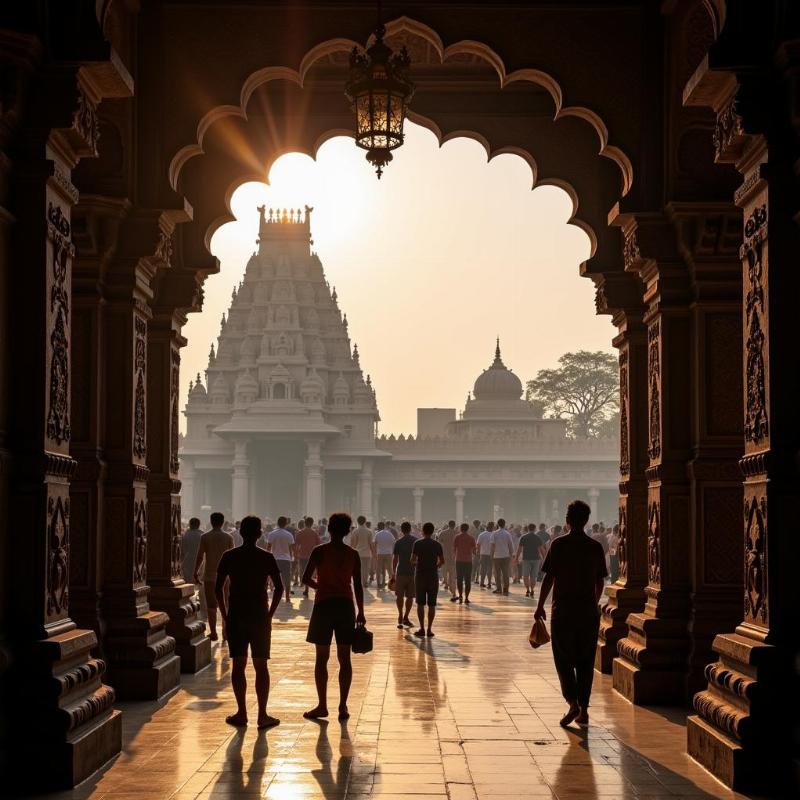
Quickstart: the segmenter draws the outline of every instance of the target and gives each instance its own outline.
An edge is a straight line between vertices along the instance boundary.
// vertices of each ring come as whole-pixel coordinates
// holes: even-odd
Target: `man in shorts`
[[[256,691],[258,706],[257,728],[262,729],[278,725],[280,720],[267,714],[269,690],[268,660],[270,656],[271,620],[280,602],[283,589],[282,577],[273,555],[257,547],[257,541],[261,533],[261,519],[249,515],[242,520],[239,531],[243,541],[241,545],[224,553],[216,569],[215,591],[222,618],[226,622],[232,666],[231,681],[237,704],[237,712],[225,718],[227,723],[236,726],[246,726],[248,721],[246,703],[246,669],[249,649],[256,675]],[[271,578],[274,587],[271,603],[268,596],[268,582]],[[226,578],[229,582],[229,605],[226,599],[224,589]]]
[[[493,562],[492,564],[492,541],[494,529],[494,522],[492,521],[486,523],[486,528],[481,532],[477,538],[477,546],[480,557],[479,567],[480,587],[485,589],[485,583],[488,578],[488,588],[492,589]]]
[[[381,521],[377,524],[377,529],[374,536],[374,544],[376,556],[376,570],[377,588],[382,590],[385,586],[385,582],[392,573],[392,558],[395,541],[395,537],[385,523]]]
[[[438,571],[444,563],[444,557],[441,544],[432,538],[434,531],[434,524],[426,521],[422,529],[423,537],[415,542],[412,551],[411,561],[415,568],[415,589],[418,615],[420,627],[414,635],[421,638],[427,636],[433,638],[432,625],[434,619],[438,592],[439,580]],[[426,604],[428,608],[428,619],[427,632],[425,626],[425,608]]]
[[[539,567],[543,552],[543,543],[536,531],[536,525],[532,523],[528,526],[528,530],[519,540],[516,552],[516,561],[519,565],[526,590],[526,597],[533,597],[539,573]]]
[[[450,590],[451,596],[451,602],[457,602],[456,590],[455,561],[453,543],[456,536],[456,524],[454,520],[450,520],[447,525],[439,534],[438,540],[442,547],[444,557],[443,580],[443,588]]]
[[[349,535],[349,545],[358,551],[361,562],[361,568],[362,586],[368,587],[372,561],[375,551],[372,531],[367,525],[367,519],[362,515],[357,518],[358,526]]]
[[[394,545],[393,551],[392,570],[395,580],[395,590],[398,613],[397,629],[412,626],[409,616],[415,594],[414,568],[411,562],[412,551],[416,540],[411,534],[411,522],[405,521],[401,525],[401,535]]]
[[[292,570],[295,552],[295,544],[294,535],[287,529],[288,519],[284,516],[280,516],[277,521],[277,527],[267,535],[267,549],[275,557],[282,576],[286,602],[290,602]]]
[[[213,642],[218,639],[216,628],[218,603],[215,590],[217,574],[217,567],[223,554],[234,547],[233,537],[223,530],[224,515],[218,512],[213,512],[210,516],[211,530],[202,534],[195,561],[193,579],[196,584],[200,583],[199,573],[201,566],[205,563],[203,577],[203,591],[205,596],[210,633],[209,637]],[[223,643],[226,638],[226,625],[223,617]]]

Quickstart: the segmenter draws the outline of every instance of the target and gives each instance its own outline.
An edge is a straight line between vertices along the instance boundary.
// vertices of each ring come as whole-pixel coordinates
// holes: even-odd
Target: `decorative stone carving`
[[[78,102],[76,110],[73,117],[73,127],[85,142],[94,155],[97,155],[97,146],[100,134],[99,127],[99,122],[96,105],[89,99],[85,92],[79,89]]]
[[[628,380],[628,355],[627,351],[622,351],[619,356],[620,403],[620,471],[621,475],[629,475],[630,469],[629,430],[628,407],[629,403]]]
[[[146,353],[147,323],[142,317],[134,316],[134,383],[135,387],[134,410],[133,453],[138,458],[144,460],[147,454],[146,433],[146,396],[145,392],[146,378]]]
[[[179,374],[180,354],[175,350],[171,350],[170,403],[170,451],[169,470],[172,475],[177,475],[179,471],[179,447],[180,443],[179,424]]]
[[[649,424],[648,455],[651,460],[657,460],[661,454],[661,418],[660,401],[661,383],[660,360],[660,320],[655,320],[650,325],[648,331],[648,381],[649,385],[648,402],[648,418]]]
[[[48,553],[47,576],[47,616],[49,620],[66,616],[68,606],[69,578],[69,499],[51,495],[48,499]]]
[[[155,253],[155,258],[168,266],[170,265],[173,253],[172,234],[164,231],[161,231]]]
[[[627,508],[623,505],[619,505],[619,525],[618,536],[617,553],[619,565],[619,578],[626,578],[628,574],[628,550],[627,535],[628,531],[627,526]]]
[[[147,505],[145,499],[134,500],[134,540],[133,563],[133,576],[135,584],[142,584],[146,582],[147,576]]]
[[[641,256],[638,240],[638,235],[635,227],[624,234],[623,255],[625,270],[632,268]]]
[[[745,619],[763,625],[768,623],[767,592],[767,565],[766,548],[767,526],[767,501],[765,496],[758,497],[752,496],[745,499],[744,508],[745,536],[745,596],[744,603]]]
[[[740,254],[745,266],[745,421],[744,430],[746,439],[757,446],[769,436],[769,424],[766,395],[766,382],[764,314],[765,307],[764,286],[764,264],[762,259],[763,245],[767,236],[767,206],[763,205],[754,209],[745,225],[745,238]]]
[[[660,507],[658,501],[651,501],[648,511],[648,580],[650,584],[661,584],[661,550]]]
[[[70,439],[71,433],[69,399],[70,392],[69,379],[69,349],[70,301],[68,281],[70,260],[75,256],[75,248],[71,241],[71,227],[60,206],[49,203],[47,214],[47,232],[51,244],[52,270],[49,303],[53,322],[49,338],[50,346],[50,369],[46,429],[47,437],[61,444]]]
[[[733,148],[737,147],[738,143],[745,135],[741,125],[741,118],[736,111],[736,100],[734,96],[724,108],[718,114],[713,134],[713,142],[715,149],[715,156],[718,161],[725,157]]]
[[[171,508],[170,531],[170,559],[171,577],[181,579],[182,577],[182,536],[181,513],[181,507],[179,502],[173,502]]]

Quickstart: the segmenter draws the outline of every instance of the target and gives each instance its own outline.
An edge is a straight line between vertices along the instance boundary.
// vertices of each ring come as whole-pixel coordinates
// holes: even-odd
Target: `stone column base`
[[[797,684],[790,658],[783,658],[778,648],[751,637],[743,625],[736,632],[717,636],[712,647],[720,659],[706,667],[707,688],[694,696],[693,703],[697,714],[687,721],[687,748],[689,754],[727,785],[737,790],[791,796],[783,793],[796,787],[797,776],[792,774],[792,745],[795,720],[792,707],[794,690]]]
[[[181,660],[175,653],[176,644],[174,638],[167,635],[165,630],[169,620],[166,613],[154,611],[148,611],[127,619],[108,620],[105,645],[109,663],[109,678],[119,698],[126,700],[157,700],[175,689],[180,683]]]
[[[205,623],[198,619],[199,605],[194,599],[195,584],[185,583],[175,584],[171,582],[167,585],[151,585],[149,597],[151,605],[155,608],[164,612],[170,617],[165,632],[175,639],[176,646],[175,651],[181,662],[181,673],[195,673],[209,665],[211,661],[211,643],[205,632]]]
[[[83,781],[121,751],[121,713],[113,708],[116,692],[102,681],[106,666],[102,660],[91,658],[90,651],[98,645],[94,631],[72,629],[35,643],[28,652],[15,652],[15,661],[4,676],[4,704],[15,724],[8,738],[8,774],[4,782],[5,787],[18,786],[26,792],[67,789]],[[41,765],[36,769],[21,769],[20,765]]]
[[[646,598],[643,588],[635,589],[613,584],[606,588],[608,601],[602,608],[597,650],[595,656],[595,669],[604,674],[611,674],[613,661],[617,654],[617,643],[628,635],[627,619],[629,614],[641,612],[644,607]]]
[[[633,703],[645,705],[683,705],[687,700],[687,689],[686,660],[688,649],[686,622],[680,619],[660,619],[647,613],[629,614],[627,621],[629,632],[627,636],[617,642],[618,657],[614,659],[612,668],[613,688]]]

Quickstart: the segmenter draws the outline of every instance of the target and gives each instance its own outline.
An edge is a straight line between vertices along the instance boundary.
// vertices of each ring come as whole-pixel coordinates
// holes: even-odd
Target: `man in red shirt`
[[[320,543],[320,539],[317,531],[313,526],[313,519],[308,517],[303,521],[303,526],[297,533],[295,537],[295,542],[297,558],[299,563],[298,570],[300,576],[304,575],[307,564],[312,552]],[[306,584],[303,593],[304,598],[309,596],[309,590]]]
[[[453,549],[455,560],[456,581],[458,592],[458,602],[470,604],[469,596],[471,588],[472,578],[473,557],[476,550],[476,541],[470,533],[468,523],[463,523],[460,527],[460,531],[453,540]]]

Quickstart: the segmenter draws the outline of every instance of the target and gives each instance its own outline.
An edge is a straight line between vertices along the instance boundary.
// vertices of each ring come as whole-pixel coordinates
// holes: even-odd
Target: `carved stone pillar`
[[[744,544],[744,617],[733,632],[716,635],[712,646],[719,659],[706,668],[707,688],[693,698],[698,715],[688,718],[688,753],[731,787],[792,795],[796,790],[796,715],[790,707],[798,692],[796,665],[799,638],[796,521],[798,496],[797,443],[800,438],[800,416],[797,411],[800,352],[790,332],[795,329],[800,282],[796,261],[800,246],[800,229],[797,224],[797,53],[785,49],[765,73],[771,82],[761,86],[749,73],[739,80],[733,72],[713,71],[704,62],[690,83],[687,102],[709,106],[718,114],[715,140],[718,161],[736,164],[744,179],[734,198],[744,217],[744,236],[740,251],[743,281],[743,310],[744,456],[740,462],[745,484],[740,522]],[[783,103],[773,103],[776,119],[766,120],[762,97],[779,89],[787,92],[786,114],[796,113],[792,120],[784,118]],[[785,85],[775,78],[783,68]],[[791,775],[793,740],[795,773]]]
[[[321,442],[317,440],[307,441],[307,457],[305,463],[305,494],[306,498],[305,513],[317,520],[323,516],[323,465],[321,457]]]
[[[642,612],[645,602],[644,588],[647,583],[647,488],[645,474],[647,463],[647,358],[646,331],[642,322],[641,287],[632,276],[625,276],[607,288],[604,280],[598,311],[613,311],[613,321],[620,331],[613,344],[619,349],[620,401],[620,451],[618,580],[606,588],[606,600],[602,607],[600,630],[594,668],[610,675],[617,652],[617,643],[628,634],[627,618],[629,614]]]
[[[464,520],[464,503],[466,491],[462,488],[458,488],[454,490],[455,502],[455,520],[458,527]]]
[[[628,635],[617,643],[618,656],[613,660],[613,687],[634,703],[680,703],[686,699],[686,658],[689,645],[687,626],[689,611],[690,575],[688,554],[690,547],[690,490],[686,469],[690,444],[690,377],[685,365],[691,343],[688,272],[675,247],[673,228],[659,215],[637,215],[635,223],[626,225],[626,238],[638,242],[628,268],[638,270],[645,287],[647,339],[648,450],[647,487],[647,598],[644,611],[627,616]],[[659,260],[643,257],[642,253],[659,253]]]
[[[415,488],[412,493],[414,502],[414,522],[422,522],[422,501],[424,494],[424,490],[421,488]]]
[[[211,659],[211,643],[206,635],[204,622],[198,619],[199,601],[194,600],[195,586],[184,580],[182,572],[182,537],[180,483],[178,475],[180,347],[185,343],[179,332],[184,319],[164,315],[151,322],[148,328],[148,368],[147,461],[150,472],[147,485],[149,516],[148,539],[148,577],[151,606],[170,615],[166,633],[175,639],[182,672],[194,673],[208,665]]]
[[[234,520],[239,521],[250,513],[249,489],[250,461],[247,455],[247,440],[235,440],[235,452],[232,464],[233,468],[232,477],[232,513]]]
[[[372,494],[373,472],[372,462],[364,460],[359,479],[360,489],[360,513],[369,518],[372,513]]]
[[[16,769],[3,781],[22,780],[26,790],[69,787],[83,780],[121,749],[121,714],[113,709],[114,691],[103,683],[105,661],[91,656],[98,643],[95,631],[78,628],[69,613],[70,532],[72,523],[69,487],[77,464],[69,452],[72,431],[71,374],[72,269],[75,251],[70,213],[79,196],[70,178],[78,159],[95,155],[98,136],[96,106],[101,97],[119,89],[112,68],[102,86],[89,66],[63,68],[52,64],[41,72],[14,150],[9,208],[15,219],[10,242],[9,321],[14,340],[9,353],[9,372],[17,378],[9,385],[11,420],[8,445],[15,465],[11,485],[13,509],[3,510],[6,529],[21,532],[8,538],[8,565],[3,580],[9,612],[3,623],[11,656],[9,668],[3,673],[0,705],[11,728],[5,744],[7,764],[43,764],[47,767],[33,771]]]
[[[129,699],[157,699],[173,689],[180,680],[180,661],[175,654],[175,640],[166,633],[168,614],[150,609],[148,577],[149,511],[147,494],[148,470],[147,396],[148,378],[148,327],[150,320],[151,284],[157,270],[166,267],[161,249],[164,231],[160,211],[135,211],[131,213],[120,231],[120,243],[106,280],[105,338],[107,345],[103,361],[104,409],[106,421],[105,454],[108,472],[104,485],[104,577],[101,607],[106,627],[105,646],[112,681],[120,696]]]

